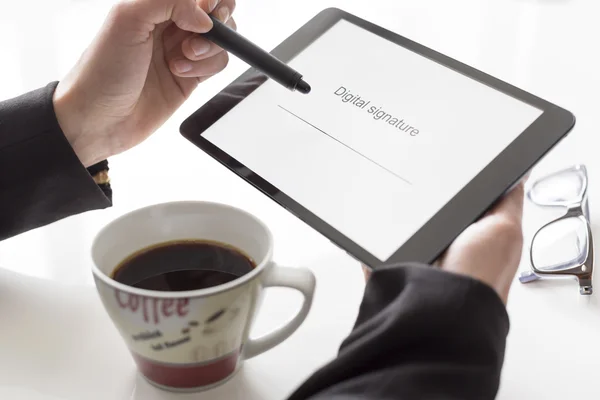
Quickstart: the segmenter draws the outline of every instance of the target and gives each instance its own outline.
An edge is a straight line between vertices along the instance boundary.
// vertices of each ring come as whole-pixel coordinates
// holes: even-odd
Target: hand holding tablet
[[[524,194],[523,184],[519,184],[510,192],[486,215],[463,231],[443,254],[434,264],[445,271],[467,276],[482,282],[494,289],[504,303],[507,303],[509,291],[520,263],[523,245],[522,219]],[[370,277],[373,271],[363,264],[363,271],[366,282]]]
[[[516,184],[573,126],[574,118],[569,112],[510,85],[343,11],[328,9],[319,14],[271,53],[304,74],[313,91],[306,97],[291,93],[255,70],[249,70],[185,121],[180,130],[185,137],[359,260],[372,267],[387,263],[410,261],[432,263],[458,235],[487,211],[505,192]],[[363,54],[358,60],[354,55],[354,43],[362,43]]]
[[[460,234],[436,264],[445,271],[468,276],[484,283],[494,289],[505,304],[507,303],[509,291],[520,263],[523,245],[522,219],[523,211],[524,191],[523,184],[519,184],[495,207],[484,217],[470,226]]]

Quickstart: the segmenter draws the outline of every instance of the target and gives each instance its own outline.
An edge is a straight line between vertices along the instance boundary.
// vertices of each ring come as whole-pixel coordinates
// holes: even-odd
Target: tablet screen
[[[385,261],[391,256],[453,197],[542,114],[541,110],[481,83],[342,19],[288,63],[303,75],[312,88],[310,95],[295,94],[269,79],[203,133],[204,138],[237,160],[380,260]]]

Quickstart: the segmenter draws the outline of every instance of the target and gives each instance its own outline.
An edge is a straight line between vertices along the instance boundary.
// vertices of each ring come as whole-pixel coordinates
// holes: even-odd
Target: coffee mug
[[[264,223],[249,213],[226,205],[194,201],[159,204],[134,211],[113,221],[99,232],[92,245],[93,274],[99,295],[108,313],[127,345],[142,375],[153,385],[170,391],[193,391],[207,389],[220,384],[232,377],[244,361],[265,352],[288,338],[304,321],[311,307],[315,286],[315,276],[306,268],[282,268],[272,261],[273,245],[272,234]],[[241,250],[255,261],[256,267],[248,273],[228,283],[204,289],[174,292],[145,290],[122,284],[111,278],[113,271],[124,259],[142,249],[161,243],[192,239],[208,240],[229,245]],[[258,310],[264,288],[274,286],[296,289],[305,297],[301,309],[288,324],[258,339],[249,339],[249,333]]]

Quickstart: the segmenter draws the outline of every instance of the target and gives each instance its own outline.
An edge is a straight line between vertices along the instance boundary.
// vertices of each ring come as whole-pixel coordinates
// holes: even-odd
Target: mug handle
[[[303,295],[304,300],[301,308],[289,323],[257,339],[249,339],[244,347],[243,354],[244,359],[249,359],[269,350],[276,346],[285,340],[295,332],[305,320],[310,310],[313,300],[316,283],[316,279],[313,273],[307,268],[288,268],[279,266],[275,264],[265,276],[262,283],[264,288],[271,287],[285,287],[297,290]]]

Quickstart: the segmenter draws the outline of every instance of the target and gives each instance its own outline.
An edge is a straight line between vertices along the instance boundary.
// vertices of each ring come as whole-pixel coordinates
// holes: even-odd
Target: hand
[[[121,0],[112,10],[97,36],[68,76],[58,84],[54,97],[54,106],[58,121],[67,139],[83,164],[87,167],[139,144],[164,123],[190,95],[198,84],[224,69],[229,58],[225,51],[196,34],[209,31],[212,27],[209,12],[235,29],[235,23],[230,17],[235,7],[235,0],[134,0]]]
[[[523,244],[522,224],[523,204],[524,193],[523,184],[519,184],[493,209],[481,219],[466,229],[451,245],[435,265],[449,272],[465,275],[478,280],[488,285],[496,291],[504,303],[506,303],[509,291],[520,262]],[[370,275],[370,270],[363,266],[363,270],[367,280]]]

